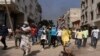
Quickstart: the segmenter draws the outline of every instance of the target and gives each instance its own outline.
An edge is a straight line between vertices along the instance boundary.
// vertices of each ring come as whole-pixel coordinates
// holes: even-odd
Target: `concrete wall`
[[[92,4],[92,0],[88,0],[87,1],[88,1],[86,5],[86,1],[86,0],[83,0],[82,1],[81,4],[83,7],[81,8],[82,10],[82,15],[80,16],[83,16],[84,14],[84,18],[82,17],[81,19],[83,20],[81,22],[85,23],[83,25],[89,24],[91,26],[95,26],[95,25],[99,27],[100,27],[99,24],[100,24],[99,20],[100,22],[100,17],[97,17],[98,12],[97,5],[99,2],[100,4],[100,0],[93,0],[93,2]],[[91,12],[93,12],[93,21],[92,19]],[[87,12],[87,18],[85,15],[86,15],[85,12]],[[85,7],[84,4],[82,4],[83,1],[85,3]],[[87,22],[86,23],[86,21],[87,21]]]
[[[68,13],[64,14],[64,18],[66,21],[67,26],[72,28],[73,26],[73,22],[74,22],[81,19],[81,9],[79,8],[71,8],[66,12]]]
[[[13,7],[11,6],[10,5],[15,5],[15,8],[18,8],[14,10],[16,10],[24,14],[24,21],[26,22],[28,19],[28,17],[34,20],[35,20],[35,22],[38,22],[39,21],[38,17],[39,18],[38,16],[42,15],[37,11],[36,10],[37,6],[36,6],[38,2],[39,1],[33,0],[7,0],[7,4],[9,4],[10,7]],[[5,4],[5,0],[0,0],[0,4],[3,4],[1,5]],[[37,20],[38,21],[36,21],[36,20]]]

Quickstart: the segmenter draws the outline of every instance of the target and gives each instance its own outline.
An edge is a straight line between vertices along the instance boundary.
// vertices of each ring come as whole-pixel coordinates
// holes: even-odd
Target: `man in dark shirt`
[[[0,36],[2,36],[1,41],[4,46],[3,50],[6,50],[7,48],[6,41],[6,37],[8,34],[8,28],[4,25],[3,24],[0,28]]]

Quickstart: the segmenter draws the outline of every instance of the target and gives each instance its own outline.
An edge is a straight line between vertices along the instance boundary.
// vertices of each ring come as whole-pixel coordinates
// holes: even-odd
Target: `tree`
[[[53,21],[51,20],[43,20],[39,22],[40,27],[44,25],[47,26],[53,26]]]
[[[42,13],[42,9],[40,4],[38,3],[35,5],[37,6],[36,10],[40,13]]]
[[[55,25],[54,24],[52,20],[49,20],[49,25],[51,26]]]

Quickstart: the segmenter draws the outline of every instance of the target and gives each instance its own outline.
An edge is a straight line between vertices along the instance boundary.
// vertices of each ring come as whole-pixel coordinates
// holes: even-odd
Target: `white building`
[[[64,18],[66,21],[66,25],[71,28],[73,27],[78,28],[80,28],[80,24],[81,14],[81,9],[79,8],[71,8],[66,12],[68,13],[64,14]]]
[[[100,29],[100,0],[82,0],[81,3],[81,8],[82,10],[81,21],[82,19],[81,24],[83,26],[87,26],[85,25],[92,26],[98,26]]]
[[[16,24],[21,24],[25,22],[28,22],[29,21],[30,22],[38,23],[40,20],[41,19],[41,10],[40,10],[40,5],[38,4],[37,0],[6,0],[7,1],[7,6],[8,6],[10,13],[11,14],[12,21],[15,26]],[[7,16],[6,16],[7,14],[5,13],[6,12],[6,8],[5,8],[5,0],[0,0],[0,15],[1,17],[0,17],[0,20],[3,20],[8,22],[8,19],[6,18]],[[1,16],[1,15],[4,15],[4,16]],[[1,18],[4,18],[4,19],[1,19]],[[5,23],[7,23],[5,22]],[[4,20],[5,19],[5,20]]]

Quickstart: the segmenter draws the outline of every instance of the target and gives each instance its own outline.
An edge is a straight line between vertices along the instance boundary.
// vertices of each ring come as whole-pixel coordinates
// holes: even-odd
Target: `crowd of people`
[[[89,37],[89,30],[85,27],[81,29],[77,29],[73,28],[75,29],[70,29],[64,26],[63,27],[59,27],[59,28],[55,26],[43,26],[39,28],[35,25],[34,24],[28,25],[29,24],[25,24],[21,26],[18,25],[16,28],[14,32],[15,43],[16,48],[20,47],[23,51],[23,55],[28,55],[30,52],[32,44],[33,45],[37,43],[41,43],[42,49],[43,50],[44,50],[46,45],[48,45],[48,47],[54,47],[54,48],[60,45],[62,45],[65,52],[65,48],[68,47],[71,39],[75,40],[75,46],[76,44],[79,49],[83,46],[84,47],[86,47],[87,40]],[[3,26],[0,26],[0,34],[1,42],[2,42],[4,46],[3,50],[6,50],[7,48],[6,41],[6,37],[9,33],[9,37],[10,39],[11,37],[10,33],[11,35],[13,32],[10,28],[9,30],[5,25],[1,25]],[[91,46],[95,48],[96,48],[99,37],[99,32],[100,32],[98,28],[96,26],[94,27],[93,28],[91,32]]]

